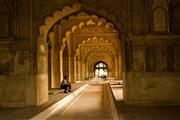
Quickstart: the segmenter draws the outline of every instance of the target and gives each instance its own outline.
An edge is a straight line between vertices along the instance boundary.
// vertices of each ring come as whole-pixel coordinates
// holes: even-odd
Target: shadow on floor
[[[46,109],[58,101],[62,99],[66,96],[70,94],[71,93],[64,93],[63,90],[54,89],[52,95],[50,92],[49,96],[49,100],[45,103],[40,106],[36,107],[30,107],[14,108],[0,108],[0,120],[24,120],[29,119],[33,117]],[[72,91],[75,91],[76,90],[85,84],[86,83],[75,83],[73,84],[72,85]]]
[[[123,101],[123,89],[122,85],[118,85],[112,84],[114,85],[110,85],[117,103],[117,107],[119,115],[120,120],[180,120],[180,106],[170,105],[150,105],[143,106],[137,105],[126,105]]]
[[[165,105],[163,106],[142,106],[128,105],[124,105],[126,104],[122,101],[117,101],[117,103],[119,114],[120,120],[180,120],[180,106]]]

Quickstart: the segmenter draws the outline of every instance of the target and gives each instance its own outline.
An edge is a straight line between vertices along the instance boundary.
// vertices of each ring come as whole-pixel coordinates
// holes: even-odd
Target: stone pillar
[[[60,58],[59,54],[59,50],[55,49],[52,49],[51,52],[51,64],[52,68],[51,73],[52,71],[51,76],[52,74],[52,80],[51,78],[52,81],[51,88],[58,88],[60,83],[60,69],[59,65],[60,67],[60,62],[59,58]]]
[[[60,81],[64,80],[63,79],[64,74],[63,71],[63,50],[60,50]]]
[[[169,22],[168,21],[169,15],[168,17],[169,9],[168,11],[169,4],[170,3],[165,0],[154,0],[152,7],[153,18],[154,22],[153,20],[154,26],[153,24],[154,31],[159,31],[157,32],[164,31],[162,32],[169,31],[169,26],[168,28],[169,24],[168,26]],[[161,22],[158,21],[161,20]]]
[[[86,63],[82,62],[82,80],[85,80],[86,72],[85,68],[85,64]]]
[[[82,51],[80,49],[78,56],[78,80],[82,80],[82,72],[83,74],[82,69],[82,57],[81,53]]]
[[[87,78],[86,74],[87,76],[86,64],[86,62],[84,62],[84,66],[85,72],[84,70],[85,78],[84,76],[85,80]]]
[[[85,67],[85,77],[88,78],[89,76],[88,66],[88,62],[86,60]]]
[[[94,77],[94,70],[92,61],[89,61],[91,62],[87,65],[91,68],[87,68],[89,69],[89,77],[92,78]]]
[[[119,67],[119,63],[118,56],[115,56],[115,79],[118,79],[118,75],[119,71],[118,73]]]
[[[78,68],[78,60],[76,55],[76,61],[75,59],[76,63],[76,80],[79,80],[79,74],[78,71],[79,73]]]
[[[122,79],[122,56],[120,54],[118,57],[119,62],[118,60],[118,65],[119,63],[118,68],[119,66],[118,73],[118,79]]]
[[[82,78],[82,67],[81,60],[78,59],[78,80],[81,80]]]
[[[74,81],[78,80],[77,79],[77,68],[76,57],[74,57]]]
[[[51,39],[52,46],[51,53],[51,76],[52,76],[51,80],[52,84],[51,82],[51,88],[59,88],[60,84],[60,55],[59,51],[60,51],[59,47],[58,38],[58,33],[54,32],[53,34],[54,36],[53,38],[55,39]],[[57,30],[59,30],[55,28],[55,32]]]
[[[60,85],[62,81],[64,76],[63,75],[63,50],[62,52],[61,47],[59,47],[59,64],[60,62],[59,71],[60,74],[59,75],[60,81],[59,79]],[[57,26],[59,27],[57,32],[58,34],[58,41],[57,41],[59,44],[59,46],[62,46],[62,41],[63,37],[62,32],[62,26],[61,25]]]
[[[75,82],[74,78],[75,80],[74,75],[75,77],[74,66],[74,56],[73,52],[74,54],[73,49],[73,44],[72,39],[73,41],[72,34],[70,34],[67,36],[67,39],[68,51],[69,49],[68,54],[69,54],[68,58],[68,62],[69,66],[68,65],[69,69],[69,80],[72,84],[73,83]]]
[[[76,82],[74,80],[74,57],[70,56],[69,57],[69,81],[72,83]]]

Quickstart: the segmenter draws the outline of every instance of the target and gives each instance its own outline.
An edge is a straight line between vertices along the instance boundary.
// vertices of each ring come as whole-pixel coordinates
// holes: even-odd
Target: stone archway
[[[76,16],[71,16],[68,18],[68,22],[67,20],[63,20],[60,22],[62,25],[63,26],[59,25],[60,28],[64,28],[66,30],[62,30],[62,34],[61,38],[62,38],[62,44],[60,41],[61,46],[64,47],[64,43],[67,41],[69,51],[73,51],[68,54],[72,57],[71,59],[75,59],[74,57],[76,56],[74,51],[77,49],[76,52],[79,48],[79,47],[92,39],[87,36],[80,40],[78,37],[78,45],[77,43],[72,46],[71,45],[72,38],[72,34],[77,34],[78,32],[87,31],[86,28],[89,27],[97,27],[95,30],[99,29],[97,30],[101,32],[101,33],[106,32],[108,32],[113,35],[109,36],[105,36],[111,40],[106,40],[101,37],[99,38],[99,42],[105,41],[103,42],[108,43],[106,42],[110,41],[112,42],[107,44],[112,44],[116,47],[109,49],[113,49],[113,51],[119,51],[120,45],[120,41],[118,37],[118,33],[114,28],[113,24],[106,21],[106,19],[97,17],[98,16],[93,15],[89,15],[83,12],[79,12]],[[81,18],[85,16],[86,17],[85,21],[81,20],[83,21],[76,22],[75,19],[79,17],[80,18]],[[72,73],[72,71],[69,72],[69,75],[73,75],[74,69]],[[88,29],[88,32],[97,32],[97,31],[93,31]],[[69,77],[71,81],[75,81],[72,79],[74,79],[73,77]],[[97,38],[96,37],[92,37],[93,40]],[[70,62],[74,63],[73,60],[72,60],[68,62]],[[103,37],[105,35],[104,33]],[[60,54],[62,52],[61,50]],[[71,24],[74,23],[76,24]],[[63,37],[64,34],[64,39]],[[87,18],[88,16],[88,20]],[[69,25],[70,23],[70,27]],[[70,65],[72,66],[74,65]],[[81,76],[80,78],[82,78]],[[117,76],[116,78],[118,78]],[[119,53],[120,55],[120,52]],[[75,69],[75,66],[74,67]]]
[[[64,16],[69,16],[73,13],[75,13],[81,11],[81,7],[79,4],[75,4],[71,7],[63,7],[65,8],[61,11],[58,11],[54,12],[53,17],[47,17],[45,20],[45,25],[42,25],[40,28],[40,34],[38,38],[37,45],[37,71],[38,75],[36,76],[37,82],[37,98],[43,98],[37,100],[38,105],[43,103],[43,102],[47,101],[48,97],[47,90],[44,90],[46,85],[48,84],[47,80],[48,76],[47,69],[47,64],[46,66],[40,62],[43,60],[46,65],[48,60],[48,58],[47,53],[48,49],[46,40],[50,29],[58,22],[56,21],[61,21]],[[80,22],[80,23],[73,26],[72,25],[70,30],[66,30],[61,36],[61,39],[59,40],[63,41],[59,43],[59,55],[60,62],[57,64],[62,64],[62,58],[64,57],[63,53],[64,47],[64,43],[67,42],[68,56],[68,63],[69,75],[70,81],[74,81],[74,75],[75,77],[74,68],[74,64],[75,54],[77,54],[72,52],[77,50],[78,44],[76,45],[72,44],[72,34],[74,34],[74,32],[78,32],[78,30],[82,30],[81,29],[91,25],[102,26],[104,25],[106,32],[110,30],[112,30],[112,32],[118,32],[114,30],[114,27],[112,23],[108,23],[104,18],[102,19],[94,15],[91,15],[96,19],[100,19],[99,21],[94,21],[91,19],[90,19],[85,22]],[[118,33],[112,41],[115,46],[116,49],[119,49],[120,46],[119,43],[117,45],[116,42],[120,42]],[[60,74],[59,79],[61,79],[63,75],[63,73],[61,73],[63,69],[62,65],[59,67],[61,75]],[[54,34],[54,37],[57,41],[55,32],[51,33]],[[71,17],[69,17],[69,19],[73,18],[73,16]],[[80,64],[83,65],[81,60]],[[59,84],[58,82],[55,84]],[[64,37],[64,38],[62,37],[63,35]],[[80,42],[81,43],[83,40]]]
[[[88,39],[83,41],[80,45],[79,43],[77,50],[76,48],[76,53],[80,54],[79,53],[79,51],[83,50],[84,51],[82,56],[82,60],[77,62],[80,64],[79,69],[79,71],[83,70],[84,75],[79,75],[81,79],[82,78],[90,78],[94,77],[94,64],[99,61],[106,61],[106,63],[108,63],[110,67],[110,76],[116,79],[117,79],[120,77],[114,73],[118,73],[118,69],[115,69],[117,65],[118,68],[117,62],[115,65],[115,59],[117,55],[117,52],[114,46],[110,41],[111,40],[107,40],[102,37],[99,37],[99,38],[95,36],[96,37],[88,38]],[[75,79],[80,79],[78,78],[77,78]],[[77,56],[79,56],[78,54]]]
[[[107,78],[108,76],[108,66],[105,62],[101,61],[98,61],[94,66],[94,76],[98,78]]]

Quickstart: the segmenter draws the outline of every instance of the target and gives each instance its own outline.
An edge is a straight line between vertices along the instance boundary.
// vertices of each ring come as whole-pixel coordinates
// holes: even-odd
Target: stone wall
[[[1,90],[0,97],[0,105],[4,107],[11,107],[18,106],[32,105],[34,101],[33,102],[34,92],[33,85],[33,81],[31,73],[31,61],[30,57],[31,53],[29,50],[24,48],[23,47],[27,46],[25,45],[22,47],[22,45],[26,43],[22,42],[8,41],[0,41],[0,45],[2,49],[0,51],[0,63],[2,70],[1,68],[0,77],[0,92]]]
[[[179,71],[180,73],[179,66],[179,61],[180,61],[179,57],[179,53],[180,41],[179,43],[180,36],[176,35],[146,35],[145,37],[139,36],[135,36],[131,38],[132,40],[130,44],[129,42],[129,48],[131,45],[132,49],[129,49],[129,53],[133,52],[131,53],[132,57],[128,57],[133,59],[127,61],[129,61],[129,63],[127,63],[129,67],[126,77],[125,84],[125,99],[126,103],[131,104],[180,104],[180,95],[179,88],[180,90],[179,84],[180,80]]]
[[[125,99],[126,103],[129,104],[142,104],[146,105],[151,104],[149,105],[156,104],[180,104],[180,85],[179,87],[180,79],[179,81],[180,75],[179,77],[180,73],[178,72],[131,72],[127,74],[126,88],[126,92],[129,94],[126,94]]]
[[[36,29],[34,29],[36,34],[38,33],[38,28],[39,26],[43,24],[44,24],[44,18],[49,17],[47,16],[52,16],[53,12],[57,10],[61,10],[66,6],[71,6],[75,3],[79,3],[82,5],[81,9],[86,12],[90,14],[95,14],[99,16],[100,17],[104,17],[108,20],[115,23],[118,29],[128,30],[129,25],[127,21],[128,21],[129,14],[128,13],[128,1],[126,0],[111,0],[113,1],[106,0],[102,0],[97,2],[96,0],[90,0],[92,1],[84,0],[78,1],[80,0],[62,0],[58,1],[54,0],[53,1],[45,0],[34,0],[34,6],[36,6],[36,8],[32,11],[36,14],[33,16],[37,19],[33,19],[39,24],[35,25],[34,27],[38,27]]]
[[[9,107],[30,106],[34,105],[34,92],[32,72],[33,72],[32,65],[33,65],[32,60],[31,41],[31,21],[30,17],[31,3],[30,1],[17,0],[10,2],[12,1],[5,1],[1,0],[0,3],[0,27],[1,25],[0,32],[0,92],[0,106],[5,107]]]
[[[126,62],[124,61],[126,69],[122,72],[128,73],[124,75],[125,84],[124,88],[125,94],[125,101],[128,103],[142,103],[150,101],[150,103],[156,103],[162,101],[169,101],[165,103],[179,103],[179,77],[178,73],[180,70],[180,52],[179,36],[180,20],[178,10],[179,12],[180,5],[179,0],[172,0],[168,4],[168,0],[103,0],[99,1],[95,0],[34,0],[27,1],[23,0],[13,0],[13,2],[0,0],[0,81],[0,105],[5,107],[24,106],[31,106],[40,105],[48,100],[48,87],[47,64],[47,57],[46,40],[41,40],[42,36],[38,37],[39,33],[40,26],[48,23],[52,19],[45,19],[49,16],[53,16],[53,12],[56,10],[62,10],[66,5],[73,6],[71,5],[79,1],[81,5],[81,11],[85,11],[90,14],[96,14],[97,16],[106,18],[109,22],[113,23],[120,34],[119,36],[125,44],[123,44],[125,49],[124,53],[126,57]],[[159,18],[163,18],[163,24],[158,23]],[[162,94],[156,94],[156,90],[162,92]],[[66,19],[67,15],[62,18]]]
[[[124,53],[126,57],[125,74],[125,84],[124,88],[125,94],[125,101],[128,103],[148,103],[147,101],[152,104],[157,103],[161,101],[169,101],[165,103],[174,103],[174,104],[179,102],[179,97],[175,98],[176,95],[179,96],[179,88],[177,84],[179,83],[179,77],[178,73],[180,66],[179,61],[179,38],[178,34],[179,24],[179,19],[178,14],[180,13],[174,12],[179,10],[179,4],[178,0],[172,0],[170,4],[168,0],[111,0],[113,1],[105,0],[100,1],[93,0],[89,1],[81,1],[81,10],[90,13],[95,14],[98,16],[103,17],[114,24],[120,34],[121,39],[123,34],[127,40],[124,45],[125,49]],[[67,5],[72,5],[72,4],[80,1],[76,0],[63,0],[59,1],[55,0],[51,1],[47,0],[34,0],[33,18],[34,18],[33,25],[33,34],[38,36],[38,30],[40,26],[44,24],[45,18],[48,16],[52,16],[52,13],[56,10],[62,10],[63,7]],[[47,100],[46,90],[44,90],[43,95],[39,96],[39,98],[45,98],[39,103],[43,103],[43,101]],[[38,86],[37,84],[36,88],[43,90],[43,86]],[[155,93],[155,91],[159,91],[164,93],[160,95]],[[46,82],[46,76],[44,81],[41,80],[45,86]],[[160,18],[163,18],[161,24],[158,22]],[[174,19],[168,21],[169,17]],[[38,47],[34,43],[34,48]],[[174,90],[172,93],[172,89]]]

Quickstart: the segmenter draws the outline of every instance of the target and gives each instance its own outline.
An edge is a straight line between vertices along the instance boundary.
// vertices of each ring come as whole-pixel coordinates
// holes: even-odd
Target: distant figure
[[[69,81],[68,80],[68,76],[64,76],[64,78],[62,82],[61,87],[62,88],[64,89],[64,93],[67,93],[67,89],[69,93],[70,91],[71,93],[71,85]]]
[[[102,77],[105,81],[107,78],[107,76],[106,75],[102,75]]]

